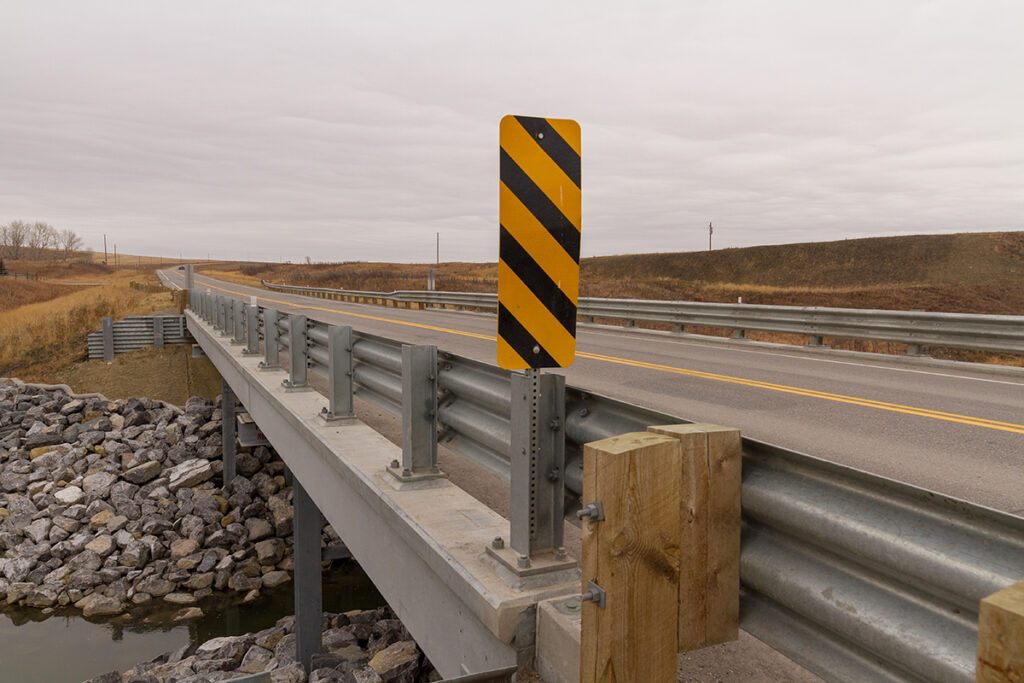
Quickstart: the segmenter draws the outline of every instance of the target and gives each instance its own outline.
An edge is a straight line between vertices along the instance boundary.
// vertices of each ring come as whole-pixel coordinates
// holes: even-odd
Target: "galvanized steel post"
[[[216,329],[221,332],[221,336],[226,336],[227,324],[227,310],[225,298],[219,295],[216,298],[218,321],[215,326]]]
[[[192,264],[185,264],[185,289],[189,290],[191,291],[194,285],[193,279],[193,268]]]
[[[112,321],[112,317],[102,317],[102,324],[103,348],[103,359],[105,363],[112,363],[114,356],[113,333]]]
[[[246,335],[246,347],[242,352],[246,355],[255,355],[259,353],[259,311],[258,306],[245,305]]]
[[[303,388],[308,386],[308,350],[307,327],[307,317],[303,315],[289,315],[289,379],[284,381],[284,385],[288,388]]]
[[[278,314],[277,310],[265,308],[263,312],[264,344],[264,360],[261,362],[260,367],[266,369],[279,367],[279,350],[278,329],[277,324]]]
[[[245,304],[240,300],[234,300],[232,313],[233,323],[233,333],[232,342],[238,344],[243,343],[245,331],[243,314]]]
[[[160,349],[164,348],[164,317],[160,316],[153,316],[153,345],[155,349]]]
[[[236,460],[235,433],[236,429],[235,400],[235,394],[227,381],[222,380],[222,442],[223,464],[223,487],[228,487],[236,473]]]
[[[402,426],[403,432],[401,478],[431,476],[440,475],[437,465],[437,347],[430,345],[402,345]]]
[[[542,374],[537,370],[526,370],[523,374],[513,373],[511,377],[511,469],[510,518],[511,524],[510,545],[520,556],[520,566],[528,566],[531,554],[551,550],[563,554],[565,430],[565,377],[557,374]]]
[[[328,360],[329,406],[321,415],[326,420],[354,418],[353,393],[353,362],[352,355],[353,335],[351,326],[329,326],[328,331]]]
[[[322,599],[321,554],[321,513],[297,478],[292,482],[293,490],[294,522],[293,526],[294,542],[294,591],[296,646],[296,657],[309,672],[312,656],[319,651],[321,643]]]
[[[222,300],[222,304],[224,311],[224,325],[221,331],[221,336],[230,338],[233,334],[234,326],[234,307],[231,299],[223,296]]]

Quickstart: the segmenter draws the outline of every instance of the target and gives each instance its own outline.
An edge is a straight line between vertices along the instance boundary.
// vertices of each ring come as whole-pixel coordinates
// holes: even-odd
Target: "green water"
[[[204,618],[185,624],[166,626],[142,624],[141,618],[129,624],[93,623],[72,614],[57,614],[41,621],[37,610],[8,610],[0,613],[0,683],[76,683],[113,670],[123,671],[140,662],[149,660],[162,653],[174,650],[189,642],[200,643],[211,638],[257,631],[273,625],[277,619],[294,613],[293,585],[288,583],[263,595],[251,604],[237,605],[225,600],[210,599],[199,604],[205,614]],[[343,562],[323,575],[323,609],[330,612],[375,608],[384,604],[383,599],[355,562]]]

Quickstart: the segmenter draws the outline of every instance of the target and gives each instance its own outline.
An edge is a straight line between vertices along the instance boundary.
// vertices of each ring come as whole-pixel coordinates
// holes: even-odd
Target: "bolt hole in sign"
[[[581,227],[581,135],[579,123],[572,120],[508,115],[500,122],[499,270],[497,360],[503,369],[567,367],[574,361],[578,294]]]

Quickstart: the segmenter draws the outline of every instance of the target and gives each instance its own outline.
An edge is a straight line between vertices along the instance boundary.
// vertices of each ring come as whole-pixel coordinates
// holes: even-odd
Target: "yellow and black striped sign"
[[[581,132],[576,121],[510,115],[503,118],[500,125],[500,221],[497,357],[500,366],[506,369],[565,367],[574,361],[578,293],[581,225]]]

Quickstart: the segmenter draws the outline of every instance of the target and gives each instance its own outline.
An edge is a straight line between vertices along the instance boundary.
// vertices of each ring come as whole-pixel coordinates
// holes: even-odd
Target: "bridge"
[[[1021,374],[917,359],[882,359],[596,327],[580,331],[581,360],[565,373],[564,397],[547,408],[564,423],[564,477],[546,484],[519,471],[508,447],[519,437],[512,389],[518,378],[491,366],[493,318],[487,315],[372,307],[276,293],[196,276],[187,319],[189,329],[296,476],[296,520],[323,511],[444,676],[500,670],[530,656],[530,606],[581,592],[575,565],[560,552],[561,514],[550,491],[565,489],[568,512],[580,505],[579,452],[582,444],[611,435],[679,421],[682,414],[743,428],[742,627],[827,679],[969,680],[973,677],[979,600],[1019,580],[1024,562],[1024,519],[1004,512],[1019,504]],[[458,453],[510,480],[511,519],[507,521],[435,473],[436,434]],[[405,444],[400,449],[352,417],[352,393],[403,417]],[[316,582],[297,535],[296,588],[315,604]],[[415,392],[439,403],[429,418],[410,410],[407,397]],[[324,376],[328,397],[306,390],[311,371]],[[298,622],[315,611],[306,599],[297,601]],[[173,270],[160,276],[181,287],[182,279]],[[545,658],[544,638],[535,643],[538,660]],[[512,546],[498,552],[497,537]],[[972,480],[950,476],[970,470]]]

